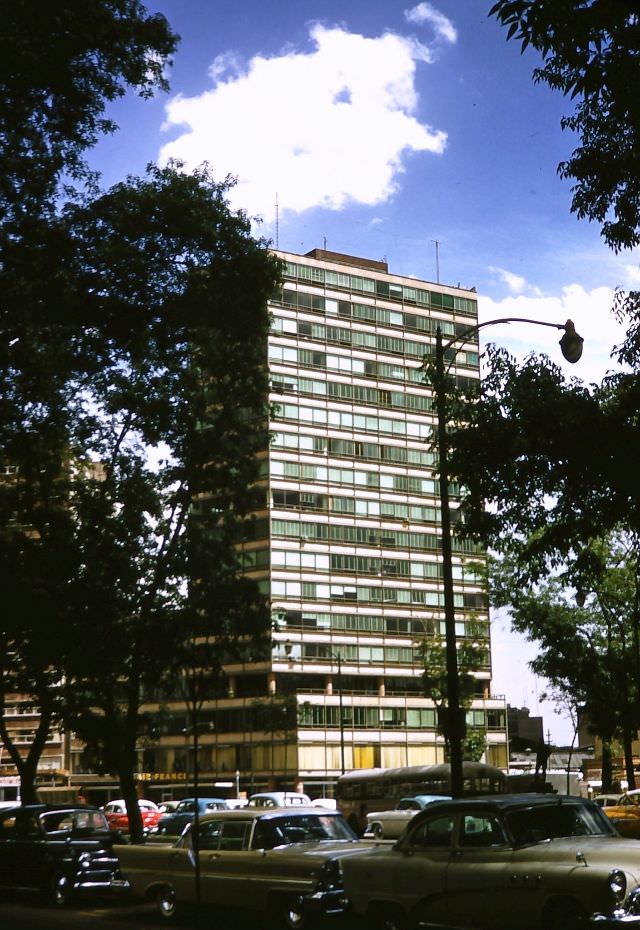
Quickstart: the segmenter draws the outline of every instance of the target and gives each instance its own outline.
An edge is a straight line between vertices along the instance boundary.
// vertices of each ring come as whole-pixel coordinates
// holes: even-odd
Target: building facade
[[[433,352],[437,326],[446,340],[463,333],[477,322],[476,292],[427,283],[390,274],[386,264],[315,249],[306,255],[278,253],[286,268],[284,285],[271,304],[273,323],[268,347],[272,389],[272,442],[264,463],[266,510],[257,516],[255,538],[245,543],[245,564],[270,599],[273,617],[272,654],[263,665],[229,667],[228,702],[259,707],[261,689],[266,685],[266,720],[272,706],[271,733],[251,727],[252,743],[242,742],[255,781],[299,785],[321,794],[344,769],[430,764],[444,761],[444,743],[436,728],[437,708],[424,694],[419,643],[426,637],[444,637],[444,623],[439,500],[435,457],[430,442],[436,421],[432,397],[421,370],[422,357]],[[475,696],[466,723],[487,733],[486,762],[505,766],[507,761],[505,700],[491,696],[491,666],[487,598],[472,564],[480,556],[473,545],[454,539],[456,634],[480,644]],[[479,378],[477,335],[458,343],[451,370],[461,379]],[[246,773],[241,753],[231,752],[227,765]],[[227,730],[230,751],[241,735]],[[223,738],[217,717],[216,739]]]

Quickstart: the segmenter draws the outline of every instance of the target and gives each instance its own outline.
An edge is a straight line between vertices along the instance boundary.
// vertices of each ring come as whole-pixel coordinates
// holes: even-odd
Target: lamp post
[[[565,331],[559,343],[565,360],[576,363],[582,355],[583,339],[576,332],[573,322],[569,319],[563,325],[525,318],[512,317],[493,320],[472,326],[443,344],[440,326],[436,329],[435,376],[433,386],[436,404],[437,426],[437,442],[442,538],[442,564],[444,599],[447,706],[444,710],[442,721],[445,738],[449,746],[452,798],[462,797],[464,792],[462,743],[465,731],[465,710],[461,705],[456,640],[449,488],[447,425],[447,395],[445,353],[458,342],[466,339],[485,327],[502,323],[518,322],[551,327]],[[450,364],[456,359],[457,348]]]
[[[339,705],[340,744],[341,766],[341,774],[345,774],[345,756],[344,733],[343,697],[342,678],[342,659],[339,653],[330,652],[330,657],[337,662],[338,668],[338,683]]]

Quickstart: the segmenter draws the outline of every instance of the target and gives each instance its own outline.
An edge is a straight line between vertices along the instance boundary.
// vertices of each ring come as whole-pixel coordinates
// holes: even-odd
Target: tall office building
[[[255,786],[303,784],[317,795],[344,770],[444,762],[444,743],[436,728],[436,706],[424,693],[420,644],[425,637],[444,636],[440,509],[435,458],[430,441],[436,424],[433,398],[420,370],[423,356],[433,352],[437,326],[446,340],[472,327],[477,320],[476,292],[390,274],[386,263],[316,249],[304,255],[277,252],[286,265],[284,286],[271,302],[273,324],[268,346],[272,388],[272,442],[264,462],[267,510],[257,516],[254,539],[245,543],[246,566],[271,600],[273,623],[271,654],[266,661],[229,668],[229,693],[217,706],[216,741],[227,753],[226,771],[236,769]],[[476,694],[467,713],[467,724],[487,732],[486,762],[507,765],[505,699],[492,697],[487,598],[471,564],[479,557],[473,544],[453,539],[456,634],[480,644],[481,656],[476,674]],[[459,378],[479,378],[477,334],[463,340],[450,370]],[[226,733],[220,731],[222,703],[229,710],[244,708],[244,738],[228,715]],[[457,506],[456,489],[452,487],[452,508]]]

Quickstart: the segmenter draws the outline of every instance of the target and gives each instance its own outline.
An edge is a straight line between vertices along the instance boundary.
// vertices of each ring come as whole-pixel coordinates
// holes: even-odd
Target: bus
[[[450,795],[450,764],[434,764],[396,768],[381,768],[353,770],[342,775],[336,781],[336,795],[338,808],[358,835],[362,835],[366,827],[366,813],[394,808],[401,798],[422,795]],[[506,793],[508,789],[507,776],[502,770],[483,763],[463,762],[463,790],[465,796]]]

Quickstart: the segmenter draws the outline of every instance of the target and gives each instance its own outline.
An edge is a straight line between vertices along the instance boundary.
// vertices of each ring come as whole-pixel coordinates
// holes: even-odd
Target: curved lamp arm
[[[491,320],[469,327],[442,346],[443,354],[456,343],[486,327],[499,324],[517,322],[550,327],[565,331],[560,341],[560,345],[563,356],[568,362],[574,364],[581,358],[584,340],[576,331],[574,324],[570,318],[563,324],[549,322],[527,318],[511,317]]]

